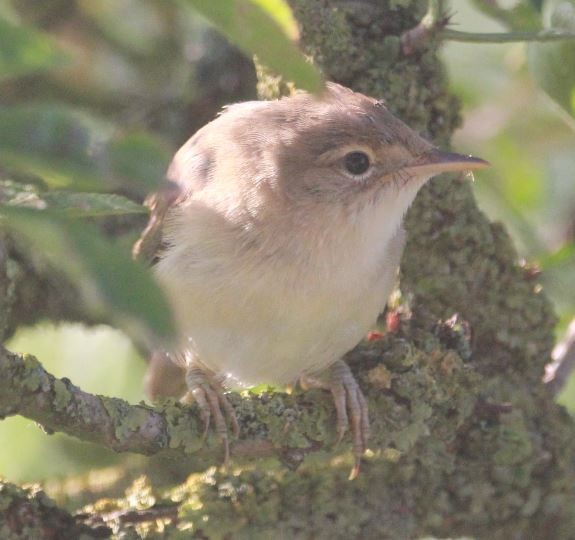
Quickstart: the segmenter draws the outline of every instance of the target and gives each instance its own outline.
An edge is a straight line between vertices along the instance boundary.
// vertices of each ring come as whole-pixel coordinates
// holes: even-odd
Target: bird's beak
[[[417,157],[415,161],[406,166],[404,170],[418,175],[428,175],[433,176],[444,172],[463,171],[469,171],[489,167],[490,163],[482,159],[455,153],[445,152],[435,148]]]

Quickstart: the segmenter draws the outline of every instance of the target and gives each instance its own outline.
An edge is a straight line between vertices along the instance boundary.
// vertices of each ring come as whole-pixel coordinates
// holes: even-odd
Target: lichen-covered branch
[[[356,348],[347,358],[369,400],[373,433],[360,478],[352,482],[346,481],[353,458],[348,446],[335,448],[334,409],[328,394],[318,390],[290,395],[269,392],[258,396],[230,396],[241,427],[241,438],[232,445],[234,475],[205,469],[222,462],[217,441],[202,447],[200,435],[202,426],[196,409],[170,402],[156,409],[86,394],[64,380],[53,379],[32,357],[23,358],[3,351],[0,357],[0,381],[11,381],[0,386],[0,408],[5,415],[19,412],[42,423],[49,429],[59,429],[120,451],[133,451],[195,461],[190,468],[203,471],[162,494],[151,485],[133,485],[137,496],[88,509],[87,522],[108,524],[130,510],[155,512],[157,502],[179,505],[178,520],[168,528],[177,536],[180,527],[200,523],[207,538],[240,532],[252,538],[267,538],[281,526],[289,537],[340,538],[415,538],[434,531],[440,536],[458,533],[488,538],[507,538],[511,530],[542,539],[550,520],[567,533],[573,524],[570,461],[574,446],[572,424],[544,394],[501,394],[479,373],[481,366],[471,360],[470,333],[466,322],[454,317],[428,331],[404,319],[394,333]],[[288,466],[252,466],[237,458],[277,456]],[[548,414],[548,422],[542,427],[533,412]],[[320,450],[319,459],[303,459]],[[127,520],[119,527],[124,530],[132,526]],[[155,521],[145,525],[157,532]]]
[[[76,539],[81,538],[85,540],[108,538],[112,531],[107,527],[98,524],[92,527],[85,524],[76,519],[68,512],[57,507],[55,503],[37,486],[22,488],[0,480],[0,537],[7,540],[18,539],[31,539],[44,540],[62,538]]]
[[[37,359],[30,355],[18,355],[10,352],[0,345],[0,416],[5,417],[17,414],[38,422],[47,433],[62,432],[88,442],[96,443],[117,452],[131,452],[147,455],[160,454],[164,457],[195,462],[202,466],[221,464],[223,455],[222,449],[205,443],[203,436],[204,427],[197,408],[168,400],[154,408],[145,404],[132,405],[121,399],[90,394],[73,385],[70,380],[56,378],[45,370]],[[289,395],[277,392],[242,396],[231,394],[230,399],[236,411],[241,430],[240,438],[231,442],[231,454],[233,458],[249,459],[276,456],[289,466],[298,466],[307,454],[328,448],[335,440],[332,404],[326,393],[318,390],[311,393]],[[385,385],[391,375],[386,369],[378,367],[376,380],[386,373]],[[361,352],[354,352],[351,356],[373,354],[375,350],[374,346]]]
[[[48,432],[62,432],[85,441],[96,443],[118,452],[132,452],[147,455],[161,454],[167,458],[193,460],[202,466],[220,464],[223,456],[221,449],[215,452],[213,445],[203,444],[203,425],[198,409],[169,400],[154,408],[145,404],[131,405],[121,399],[94,395],[83,391],[66,379],[58,379],[46,371],[34,356],[13,354],[0,346],[0,413],[2,417],[18,414],[38,422]],[[430,391],[417,397],[410,397],[410,385],[420,386],[425,378],[439,374],[446,385],[452,377],[470,384],[473,379],[473,371],[464,367],[463,360],[469,353],[464,326],[455,328],[452,321],[448,321],[430,334],[425,334],[425,345],[430,353],[428,358],[418,347],[408,346],[400,336],[390,335],[376,342],[367,343],[350,352],[347,359],[353,367],[362,366],[360,377],[372,406],[373,424],[372,448],[386,448],[392,440],[393,446],[402,449],[409,447],[422,434],[428,431],[427,423],[431,418],[429,404],[436,401],[439,405],[448,397],[454,406],[459,401],[456,423],[462,424],[467,417],[474,414],[478,403],[475,396],[461,392]],[[240,424],[240,438],[231,443],[231,457],[243,459],[277,456],[289,467],[299,466],[306,454],[331,449],[336,438],[333,405],[327,392],[314,390],[290,395],[279,392],[230,396]],[[395,409],[395,417],[390,426],[385,419],[391,403]],[[348,454],[344,446],[337,451]],[[426,362],[416,368],[414,362]]]
[[[58,379],[46,371],[34,356],[13,354],[1,346],[0,351],[0,413],[3,417],[18,414],[39,422],[47,432],[61,431],[87,441],[98,443],[117,451],[135,451],[146,454],[151,454],[166,446],[165,435],[166,422],[161,415],[144,406],[136,406],[132,407],[122,400],[92,395],[83,391],[74,385],[67,379]]]
[[[132,405],[121,399],[95,395],[83,391],[66,379],[58,379],[46,371],[34,356],[13,354],[0,345],[0,413],[2,417],[18,414],[38,422],[48,432],[62,432],[85,441],[99,444],[117,452],[132,452],[147,455],[162,453],[171,458],[184,458],[196,452],[199,459],[214,455],[213,449],[205,449],[202,455],[202,424],[195,408],[168,401],[156,409],[144,404]],[[233,446],[234,454],[240,456],[272,455],[277,450],[264,438],[254,439],[247,443],[238,440]]]

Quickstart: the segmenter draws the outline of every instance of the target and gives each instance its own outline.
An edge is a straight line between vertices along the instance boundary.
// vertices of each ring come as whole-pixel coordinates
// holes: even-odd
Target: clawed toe
[[[186,377],[186,381],[189,391],[193,398],[199,406],[204,427],[202,438],[205,439],[213,419],[214,430],[220,439],[224,448],[224,466],[228,466],[230,461],[230,457],[228,429],[228,421],[231,426],[232,432],[236,438],[239,434],[239,426],[235,412],[232,406],[224,394],[222,386],[209,375],[199,368],[191,367],[187,370]]]
[[[354,466],[350,474],[350,479],[356,478],[359,473],[361,458],[365,452],[370,433],[367,401],[349,368],[342,360],[332,366],[331,371],[330,389],[333,395],[337,416],[337,423],[338,445],[349,428],[352,438],[354,461]]]
[[[350,474],[350,479],[356,478],[359,473],[361,459],[367,448],[367,442],[369,438],[370,431],[367,401],[347,364],[341,360],[331,366],[327,380],[322,377],[306,377],[303,382],[307,386],[318,386],[331,390],[336,410],[336,425],[337,439],[336,446],[341,442],[347,431],[351,432],[354,460],[354,465]]]
[[[360,470],[361,458],[366,450],[370,432],[367,401],[362,392],[349,367],[342,361],[338,361],[330,367],[328,380],[321,383],[319,379],[308,379],[312,386],[320,386],[329,388],[332,393],[336,410],[336,418],[337,444],[339,444],[349,429],[351,434],[353,447],[354,465],[350,474],[350,479],[356,478]],[[186,381],[190,394],[199,406],[204,426],[203,439],[207,437],[208,431],[213,420],[214,430],[220,439],[224,448],[224,465],[228,467],[230,460],[230,447],[228,429],[228,423],[233,434],[236,438],[239,434],[239,426],[234,409],[224,394],[224,390],[219,382],[209,373],[200,368],[194,366],[187,369],[186,376]]]

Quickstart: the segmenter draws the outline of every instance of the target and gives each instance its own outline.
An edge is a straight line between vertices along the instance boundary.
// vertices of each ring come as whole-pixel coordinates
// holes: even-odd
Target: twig
[[[478,33],[464,32],[448,29],[443,29],[438,34],[439,38],[445,40],[473,43],[484,43],[489,44],[517,42],[551,42],[575,39],[575,33],[563,32],[552,30],[545,30],[537,32],[520,31],[505,33]]]
[[[501,19],[511,28],[511,32],[483,33],[464,32],[446,28],[452,17],[446,13],[443,0],[428,0],[428,9],[425,15],[418,25],[404,32],[401,36],[402,53],[406,56],[421,48],[433,38],[437,38],[441,40],[474,43],[496,44],[515,42],[551,42],[575,39],[575,33],[552,29],[536,31],[522,31],[513,29],[514,21],[511,13],[501,8],[494,2],[479,2],[483,10],[487,10],[491,16]]]
[[[443,0],[428,0],[428,9],[425,15],[419,23],[414,27],[404,32],[401,36],[401,45],[403,54],[407,56],[419,49],[433,37],[438,31],[442,29],[448,24],[450,17],[446,14]]]

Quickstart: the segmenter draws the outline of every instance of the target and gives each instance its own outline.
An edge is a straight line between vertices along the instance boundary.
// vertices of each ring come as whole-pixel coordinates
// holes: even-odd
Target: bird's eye
[[[344,160],[344,165],[346,170],[351,174],[355,176],[359,176],[363,174],[370,168],[371,164],[370,158],[365,152],[359,151],[354,151],[345,155]]]

